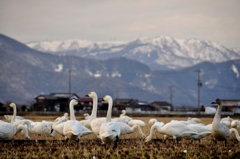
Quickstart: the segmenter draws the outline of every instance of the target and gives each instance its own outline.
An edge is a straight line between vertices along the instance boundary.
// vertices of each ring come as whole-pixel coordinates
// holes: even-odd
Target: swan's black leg
[[[117,143],[119,138],[117,137],[119,136],[116,136],[116,140],[114,141],[114,145],[113,149],[116,149],[117,147]]]

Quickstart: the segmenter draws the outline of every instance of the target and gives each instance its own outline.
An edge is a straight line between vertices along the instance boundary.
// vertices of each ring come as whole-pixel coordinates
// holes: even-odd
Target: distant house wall
[[[152,102],[153,107],[154,107],[159,111],[165,112],[170,111],[174,110],[173,109],[172,105],[170,103],[163,101],[156,101]]]
[[[222,111],[231,112],[237,113],[240,112],[240,99],[222,99]]]
[[[72,92],[69,96],[69,93],[49,93],[51,94],[44,95],[40,95],[36,97],[35,96],[36,103],[34,105],[34,111],[68,111],[69,109],[69,97],[74,97],[79,98],[77,94],[73,93]]]

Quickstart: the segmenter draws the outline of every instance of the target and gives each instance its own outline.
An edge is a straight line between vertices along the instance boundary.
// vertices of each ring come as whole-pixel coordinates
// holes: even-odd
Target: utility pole
[[[173,96],[172,91],[173,86],[171,84],[169,87],[170,91],[170,95],[169,100],[170,98],[170,103],[172,106],[172,100]]]
[[[115,99],[119,98],[118,97],[118,91],[120,90],[116,90],[116,94],[115,97],[116,95]]]
[[[198,87],[198,114],[200,114],[200,88],[202,85],[202,83],[200,79],[200,75],[201,71],[199,70],[194,71],[198,73],[198,79],[197,83]]]
[[[69,69],[69,99],[70,101],[71,88],[71,69]]]

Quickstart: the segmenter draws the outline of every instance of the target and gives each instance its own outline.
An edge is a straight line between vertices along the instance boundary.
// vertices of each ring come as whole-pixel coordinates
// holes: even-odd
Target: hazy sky
[[[202,40],[208,40],[217,42],[227,47],[240,47],[240,0],[0,0],[0,33],[4,34],[22,42],[38,41],[43,40],[54,40],[81,39],[95,41],[107,41],[111,40],[128,41],[141,37],[171,36],[171,37],[184,39],[195,38]]]

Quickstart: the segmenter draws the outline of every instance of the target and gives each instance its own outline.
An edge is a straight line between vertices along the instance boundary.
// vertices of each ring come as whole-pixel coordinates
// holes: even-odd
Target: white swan
[[[239,128],[240,126],[240,120],[233,120],[231,123],[231,127],[234,128]]]
[[[114,148],[117,147],[117,143],[118,139],[120,136],[120,129],[119,125],[115,122],[111,121],[112,111],[112,100],[111,96],[107,95],[102,99],[107,102],[108,102],[108,108],[106,120],[103,124],[102,122],[101,128],[100,126],[99,136],[103,144],[105,144],[107,142],[115,142]]]
[[[199,124],[188,124],[187,126],[192,128],[196,130],[198,133],[197,135],[193,135],[188,138],[192,139],[199,140],[211,134],[211,129],[203,124],[197,123]]]
[[[31,120],[25,119],[21,119],[23,120],[18,119],[16,120],[17,111],[16,104],[14,103],[10,103],[9,106],[13,108],[13,114],[11,119],[11,123],[16,126],[21,125],[25,126],[28,130],[28,131],[32,131],[34,126],[33,127],[33,122]]]
[[[28,134],[27,128],[23,125],[20,125],[16,126],[11,123],[10,123],[0,120],[0,139],[7,140],[5,139],[9,140],[13,138],[16,134],[22,130],[23,131],[26,138],[27,139],[31,139],[29,135]]]
[[[55,119],[54,122],[58,119],[61,118],[62,121],[66,121],[70,118],[68,116],[69,114],[68,113],[64,113],[64,115]]]
[[[139,133],[142,137],[146,137],[146,136],[142,131],[141,127],[137,124],[131,126],[124,122],[126,121],[124,119],[121,118],[123,120],[124,120],[125,121],[123,121],[119,120],[115,120],[120,118],[113,118],[115,119],[111,119],[112,122],[116,122],[119,125],[120,129],[120,134],[122,135],[132,133],[137,129],[138,129]],[[108,104],[109,102],[109,108],[112,108],[112,98],[110,96],[106,96],[106,98],[110,98]]]
[[[201,121],[201,119],[197,118],[195,118],[189,117],[188,120],[191,120],[197,123],[200,123]]]
[[[15,125],[16,126],[20,125],[24,125],[23,123],[25,122],[28,127],[27,127],[29,132],[34,133],[39,135],[48,136],[50,135],[52,122],[47,122],[43,120],[42,122],[34,122],[30,120],[26,119],[19,120],[21,119],[16,120],[16,116],[17,112],[16,105],[15,103],[10,103],[10,105],[9,106],[13,108],[13,115],[11,121],[11,123]]]
[[[122,114],[120,114],[120,118],[124,119],[126,123],[127,123],[132,120],[132,118],[126,115],[126,111],[124,110],[122,110]]]
[[[169,136],[173,137],[174,140],[177,140],[177,138],[181,138],[188,137],[195,135],[198,135],[198,133],[193,129],[187,126],[187,125],[180,122],[170,122],[165,125],[164,124],[163,122],[157,122],[151,127],[150,131],[150,135],[145,138],[144,142],[147,142],[151,141],[154,131],[156,128],[161,134],[165,135],[165,137]]]
[[[146,123],[144,121],[136,119],[134,119],[130,121],[129,120],[128,125],[133,126],[133,125],[146,126]]]
[[[154,123],[158,122],[157,119],[151,118],[153,119],[149,119],[149,125],[153,125]]]
[[[227,141],[227,140],[232,133],[233,132],[235,132],[236,137],[239,142],[240,140],[240,138],[237,130],[234,128],[229,129],[227,125],[221,122],[220,121],[221,117],[222,105],[222,101],[218,98],[213,102],[210,104],[217,104],[217,110],[214,117],[212,124],[212,128],[211,133],[214,138],[218,140],[224,140],[225,142],[225,146]]]
[[[227,125],[228,127],[231,126],[231,122],[233,121],[232,117],[231,119],[229,115],[228,117],[222,118],[220,122],[221,122]]]
[[[98,97],[96,93],[95,92],[91,92],[89,93],[85,96],[92,98],[93,102],[93,104],[92,113],[91,113],[89,121],[92,132],[99,137],[100,125],[101,127],[102,123],[106,122],[106,118],[105,117],[99,118],[97,118],[97,111]]]
[[[88,120],[90,117],[88,113],[84,113],[83,115],[86,120]]]
[[[54,131],[55,132],[51,132],[52,128],[51,127],[53,123],[53,121],[47,121],[43,120],[40,122],[34,122],[32,123],[33,127],[32,131],[30,132],[32,132],[39,135],[46,136],[55,136],[58,134]],[[64,113],[64,115],[55,119],[55,121],[60,118],[61,118],[62,123],[63,122],[68,120],[68,113]]]
[[[66,137],[64,138],[66,139],[75,140],[79,140],[82,134],[83,128],[81,124],[76,120],[74,113],[74,105],[78,104],[78,101],[74,99],[73,98],[70,102],[69,106],[70,116],[70,120],[64,121],[66,122],[62,122],[62,119],[60,118],[55,121],[52,126],[52,129],[58,133]]]
[[[143,138],[147,136],[142,132],[142,131],[141,127],[138,125],[133,125],[132,127],[125,123],[121,122],[117,122],[118,126],[119,124],[120,130],[120,134],[122,135],[132,133],[136,131],[137,128],[139,133]]]
[[[12,120],[13,116],[14,115],[4,115],[5,119],[10,122]],[[16,120],[20,120],[24,119],[24,118],[20,116],[16,116],[15,119],[15,120],[18,119]]]

